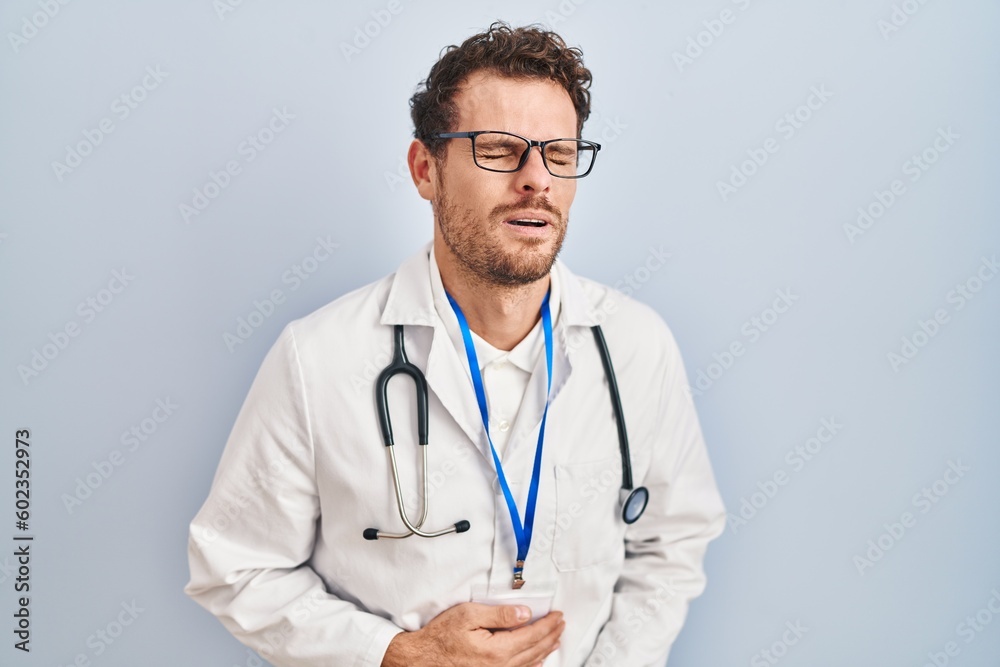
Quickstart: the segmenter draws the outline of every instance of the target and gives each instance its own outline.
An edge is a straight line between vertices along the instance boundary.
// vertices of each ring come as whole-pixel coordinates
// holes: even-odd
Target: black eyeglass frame
[[[526,163],[532,147],[538,146],[547,171],[554,177],[568,179],[578,179],[589,175],[593,168],[601,145],[591,141],[573,138],[561,138],[542,141],[533,140],[510,132],[495,130],[438,133],[432,134],[429,138],[445,139],[460,138],[469,138],[472,142],[472,155],[475,165],[484,170],[499,173],[513,173],[521,170]],[[527,148],[522,154],[517,167],[509,170],[498,169],[482,166],[476,158],[475,149],[475,140],[477,136],[489,133],[503,134],[520,139],[528,144]],[[545,153],[545,145],[560,141],[575,141],[593,149],[594,153],[590,164],[586,172],[572,176],[567,176],[554,173],[549,166]]]

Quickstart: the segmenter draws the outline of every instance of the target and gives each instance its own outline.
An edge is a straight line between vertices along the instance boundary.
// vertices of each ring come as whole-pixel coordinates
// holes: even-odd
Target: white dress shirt
[[[544,352],[544,334],[540,318],[529,333],[510,351],[498,350],[473,331],[471,335],[475,347],[486,395],[490,425],[490,437],[502,461],[508,439],[516,426],[520,407],[532,372],[539,358]],[[437,264],[434,249],[431,245],[430,258],[431,285],[438,313],[462,360],[467,358],[466,348],[457,318],[449,304]],[[554,329],[557,325],[560,306],[558,271],[550,274],[550,314]],[[520,424],[523,429],[532,425]],[[443,301],[445,308],[440,308]]]
[[[496,477],[461,341],[427,246],[385,279],[351,292],[286,327],[262,363],[228,439],[207,500],[191,524],[189,548],[191,579],[185,591],[220,620],[232,634],[280,667],[378,666],[391,639],[401,630],[417,630],[445,609],[470,600],[472,587],[509,583],[516,547],[506,505],[494,482]],[[684,621],[689,601],[704,590],[703,556],[709,541],[723,532],[725,517],[675,341],[655,311],[609,288],[576,276],[557,260],[552,273],[558,320],[554,325],[553,376],[533,540],[524,569],[525,590],[535,582],[556,587],[552,606],[566,615],[560,650],[545,666],[662,665]],[[361,536],[366,527],[401,532],[390,469],[378,425],[373,380],[392,357],[392,330],[403,324],[408,359],[425,373],[429,391],[429,509],[425,529],[438,530],[463,519],[471,523],[468,532],[437,537],[368,541]],[[487,371],[491,418],[509,421],[509,431],[491,424],[491,434],[502,435],[503,464],[517,507],[523,512],[545,398],[546,374],[537,328],[509,354],[476,346]],[[388,398],[404,501],[410,516],[419,518],[422,504],[413,382],[402,376],[389,383]],[[628,431],[634,479],[651,493],[646,514],[629,527],[620,518],[621,455],[606,380],[590,327],[602,324],[616,372]],[[504,358],[517,370],[493,372],[491,366]]]

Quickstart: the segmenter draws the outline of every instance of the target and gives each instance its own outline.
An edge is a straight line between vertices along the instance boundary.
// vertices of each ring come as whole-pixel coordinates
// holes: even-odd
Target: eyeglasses
[[[539,146],[544,166],[552,176],[569,179],[581,178],[588,175],[592,169],[601,145],[590,141],[564,138],[541,141],[530,140],[515,134],[499,131],[432,133],[431,138],[449,139],[456,138],[469,138],[472,142],[472,154],[476,166],[485,170],[503,173],[517,172],[526,164],[531,147]]]

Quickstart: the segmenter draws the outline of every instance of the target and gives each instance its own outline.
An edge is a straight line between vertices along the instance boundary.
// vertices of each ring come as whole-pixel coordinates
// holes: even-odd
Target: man
[[[688,602],[704,589],[702,562],[707,543],[724,529],[724,516],[676,344],[665,324],[652,310],[608,288],[576,276],[557,260],[578,180],[592,169],[599,147],[578,138],[589,112],[589,75],[580,54],[554,33],[499,24],[445,52],[411,102],[416,133],[407,160],[419,194],[432,203],[434,241],[391,276],[349,294],[286,327],[262,364],[227,444],[208,499],[191,526],[189,593],[237,637],[278,665],[464,665],[489,666],[662,665],[685,619]],[[386,399],[395,445],[384,447],[374,385],[364,380],[366,367],[389,364],[399,324],[408,359],[427,376],[429,446],[418,446],[419,414],[408,379],[389,381]],[[605,370],[590,327],[602,325],[618,381],[632,453],[623,456]],[[621,515],[625,465],[650,494],[643,517],[628,525]],[[445,533],[426,539],[416,531]]]

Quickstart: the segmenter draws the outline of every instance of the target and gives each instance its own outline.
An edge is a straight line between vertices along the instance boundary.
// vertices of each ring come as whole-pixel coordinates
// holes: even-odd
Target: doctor
[[[242,641],[278,666],[493,666],[662,665],[684,621],[689,603],[706,585],[702,565],[707,543],[722,532],[725,518],[675,340],[655,311],[609,288],[572,274],[557,258],[582,170],[592,168],[599,149],[588,143],[538,143],[579,137],[589,112],[591,76],[580,56],[554,33],[499,24],[446,51],[410,103],[416,131],[407,159],[417,191],[433,206],[434,240],[390,275],[287,325],[263,362],[228,439],[207,500],[190,526],[190,581],[185,590]],[[386,398],[395,445],[384,447],[370,367],[390,364],[396,325],[401,325],[407,358],[427,377],[429,445],[419,446],[415,383],[401,375],[388,382]],[[649,503],[641,519],[627,525],[620,512],[623,463],[605,372],[590,327],[601,324],[617,377],[635,482],[649,489]],[[403,509],[416,528],[432,532],[466,522],[468,529],[429,538],[412,535],[401,519],[388,449],[395,450]],[[371,539],[370,529],[409,537]],[[427,452],[426,487],[421,453]],[[618,233],[610,220],[604,233]]]

